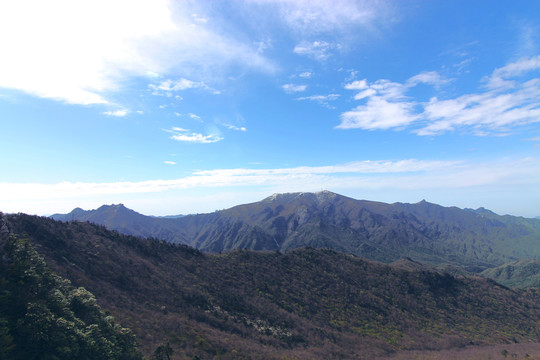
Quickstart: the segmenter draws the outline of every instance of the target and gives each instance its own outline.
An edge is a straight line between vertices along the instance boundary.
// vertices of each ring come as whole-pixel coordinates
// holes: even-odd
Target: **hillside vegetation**
[[[470,344],[481,344],[540,341],[540,309],[538,294],[532,290],[526,292],[512,290],[480,277],[456,277],[407,260],[387,265],[327,249],[302,248],[285,253],[239,250],[223,254],[206,254],[189,247],[152,239],[142,239],[110,231],[103,227],[81,222],[59,222],[49,219],[20,214],[3,216],[12,236],[23,237],[40,253],[55,272],[68,279],[76,286],[83,286],[96,295],[98,303],[113,314],[122,324],[133,329],[146,355],[151,356],[159,349],[171,348],[173,358],[226,359],[280,359],[284,357],[303,359],[325,359],[332,358],[369,359],[407,349],[441,349]]]
[[[481,275],[494,280],[508,287],[521,288],[531,288],[533,287],[540,288],[540,260],[525,259],[519,261],[508,263],[501,266],[483,271]]]
[[[22,360],[43,359],[74,359],[89,360],[108,359],[131,360],[142,359],[142,355],[137,350],[135,338],[131,330],[121,327],[97,305],[96,300],[92,294],[82,287],[76,288],[67,280],[51,272],[41,256],[35,251],[29,241],[10,233],[0,214],[0,286],[0,359],[18,359]]]

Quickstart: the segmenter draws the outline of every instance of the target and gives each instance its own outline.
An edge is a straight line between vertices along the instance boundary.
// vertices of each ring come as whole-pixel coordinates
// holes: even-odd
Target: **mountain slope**
[[[482,278],[456,277],[424,267],[409,260],[390,266],[329,250],[299,249],[284,254],[277,252],[254,252],[242,250],[221,254],[205,254],[191,248],[155,240],[135,238],[108,231],[104,227],[78,222],[61,223],[50,219],[24,215],[8,215],[3,217],[7,228],[16,236],[26,236],[56,272],[68,278],[77,286],[83,285],[95,294],[101,306],[112,312],[121,322],[134,330],[147,355],[159,346],[169,343],[178,358],[246,358],[258,359],[299,358],[322,359],[334,358],[369,359],[404,349],[439,349],[470,344],[540,341],[540,307],[536,298],[524,292],[514,291]]]
[[[68,281],[52,273],[44,261],[26,240],[9,232],[0,213],[0,300],[0,359],[79,359],[83,360],[100,359],[134,360],[143,358],[137,350],[134,336],[129,329],[122,328],[96,304],[94,296],[84,288],[75,288]]]
[[[378,261],[391,262],[405,256],[417,261],[435,264],[449,264],[462,267],[474,273],[525,257],[540,258],[540,221],[509,216],[499,216],[484,209],[464,210],[453,207],[448,208],[422,201],[415,204],[391,204],[353,199],[326,191],[317,193],[300,193],[276,194],[261,201],[207,214],[190,215],[175,219],[157,219],[138,214],[124,208],[119,212],[129,213],[131,221],[126,220],[124,215],[102,215],[112,213],[111,206],[85,213],[75,212],[66,216],[78,220],[88,220],[128,234],[154,237],[172,242],[188,244],[204,251],[219,252],[242,248],[257,250],[287,251],[306,246],[331,249],[367,257]]]
[[[540,287],[540,260],[526,259],[505,264],[495,268],[485,270],[480,274],[483,276],[494,280],[506,286],[510,287],[521,288]]]
[[[175,221],[179,217],[156,217],[146,216],[127,208],[121,203],[116,205],[104,205],[94,210],[87,211],[77,208],[67,214],[56,214],[49,216],[53,219],[63,221],[86,221],[106,226],[109,229],[118,231],[124,234],[146,237],[154,237],[160,239],[165,239],[172,242],[183,242],[182,227]]]

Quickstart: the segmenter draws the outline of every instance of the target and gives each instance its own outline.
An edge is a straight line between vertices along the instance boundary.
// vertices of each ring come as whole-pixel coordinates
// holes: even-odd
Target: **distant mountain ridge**
[[[178,218],[156,218],[142,215],[121,205],[103,206],[96,210],[82,212],[78,209],[67,215],[52,215],[54,219],[66,221],[73,220],[93,222],[130,235],[153,237],[175,243],[187,244],[204,251],[219,252],[242,248],[256,250],[285,251],[307,246],[318,248],[329,248],[389,263],[406,256],[415,261],[439,265],[449,264],[477,272],[523,258],[540,258],[540,220],[509,216],[501,216],[482,208],[475,210],[441,206],[424,201],[414,204],[399,203],[389,204],[373,201],[357,200],[327,191],[315,193],[295,193],[275,194],[260,201],[206,214],[188,215]]]
[[[90,210],[86,211],[80,208],[76,208],[71,212],[67,214],[56,214],[49,216],[53,219],[63,221],[86,221],[105,226],[110,229],[126,234],[144,237],[153,237],[173,242],[180,242],[184,238],[176,239],[174,234],[182,230],[175,221],[180,216],[162,217],[156,217],[143,215],[133,210],[129,209],[122,204],[114,204],[112,205],[104,205],[94,210]]]

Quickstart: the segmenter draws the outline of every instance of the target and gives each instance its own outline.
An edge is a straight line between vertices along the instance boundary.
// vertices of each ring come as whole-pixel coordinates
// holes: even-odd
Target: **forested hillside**
[[[138,352],[135,337],[131,330],[120,326],[98,306],[92,293],[81,287],[76,288],[67,280],[51,272],[43,259],[34,249],[35,244],[21,236],[9,232],[8,227],[0,212],[0,299],[0,359],[18,359],[22,360],[41,359],[112,359],[131,360],[142,359],[142,354]]]
[[[54,221],[50,219],[20,214],[4,216],[7,228],[14,236],[23,237],[40,253],[55,272],[71,280],[75,286],[84,286],[96,295],[98,304],[113,314],[120,323],[133,329],[146,355],[151,357],[157,349],[171,349],[174,358],[279,359],[284,357],[304,359],[326,359],[330,358],[369,359],[407,349],[441,349],[470,344],[540,342],[538,293],[532,291],[513,291],[485,278],[454,276],[428,267],[411,264],[409,260],[387,265],[327,249],[304,248],[284,253],[240,250],[222,254],[205,254],[187,246],[123,235],[89,223]]]

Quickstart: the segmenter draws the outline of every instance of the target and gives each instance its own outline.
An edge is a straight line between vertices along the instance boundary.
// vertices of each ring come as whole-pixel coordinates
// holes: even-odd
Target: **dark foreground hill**
[[[114,315],[119,322],[133,330],[145,353],[150,356],[156,349],[168,349],[167,343],[174,352],[172,358],[185,359],[276,359],[280,358],[313,359],[368,359],[406,349],[440,349],[469,344],[521,342],[540,342],[540,308],[537,293],[510,290],[482,277],[454,277],[408,260],[402,260],[391,266],[326,249],[303,248],[285,253],[239,250],[223,254],[205,254],[186,246],[123,235],[89,223],[73,222],[62,223],[49,219],[19,214],[2,216],[5,227],[14,237],[26,239],[45,259],[51,268],[77,286],[84,286],[96,295],[99,304]]]
[[[540,220],[508,216],[500,216],[482,208],[475,210],[444,207],[423,201],[415,204],[395,203],[391,204],[353,199],[326,191],[316,193],[301,193],[277,194],[258,202],[242,205],[208,214],[189,215],[176,219],[161,219],[141,215],[120,205],[104,206],[96,210],[88,211],[77,209],[66,215],[53,215],[54,219],[88,221],[103,225],[126,234],[141,236],[150,236],[175,243],[187,244],[204,251],[217,252],[239,249],[286,251],[302,247],[329,248],[389,263],[405,256],[417,261],[439,265],[448,264],[461,267],[472,272],[477,272],[523,258],[540,258]]]
[[[27,360],[38,359],[121,360],[142,360],[142,354],[137,351],[135,337],[129,329],[121,327],[97,305],[95,296],[82,287],[76,288],[67,280],[53,273],[41,257],[27,240],[11,233],[0,215],[0,359]]]

